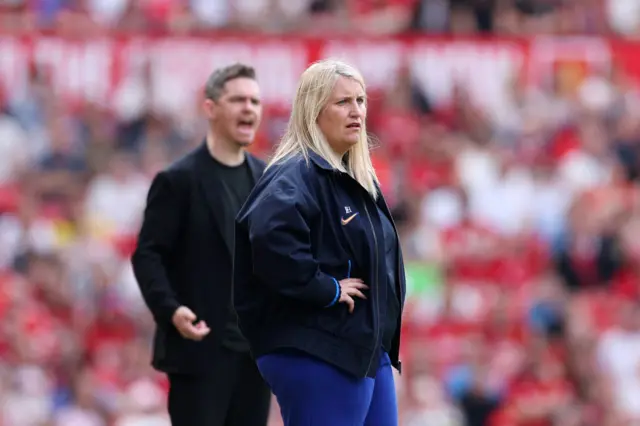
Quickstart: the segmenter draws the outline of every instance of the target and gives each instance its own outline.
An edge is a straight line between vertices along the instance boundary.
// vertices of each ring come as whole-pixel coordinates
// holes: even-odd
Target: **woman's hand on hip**
[[[339,303],[345,303],[348,307],[349,313],[352,313],[355,307],[354,296],[362,299],[366,299],[366,297],[361,291],[369,288],[361,279],[355,278],[347,278],[339,281],[341,292],[339,300]]]

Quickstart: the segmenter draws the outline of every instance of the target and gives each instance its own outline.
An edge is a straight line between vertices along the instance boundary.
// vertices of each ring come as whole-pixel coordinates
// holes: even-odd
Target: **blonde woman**
[[[241,329],[249,342],[261,373],[277,397],[286,426],[345,426],[368,425],[393,426],[397,424],[397,408],[392,368],[400,369],[399,354],[401,315],[405,292],[404,269],[396,230],[388,208],[379,190],[376,174],[371,162],[365,123],[367,102],[364,81],[357,70],[342,62],[326,59],[312,65],[302,74],[286,133],[264,174],[237,217],[234,274],[234,300]]]

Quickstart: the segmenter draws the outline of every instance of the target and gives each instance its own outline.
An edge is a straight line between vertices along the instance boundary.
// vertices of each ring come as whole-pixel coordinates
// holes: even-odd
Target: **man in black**
[[[239,63],[216,71],[208,79],[205,90],[204,110],[210,123],[206,140],[201,146],[157,175],[150,188],[137,248],[132,259],[134,272],[145,301],[153,315],[157,325],[154,343],[153,366],[169,375],[170,386],[168,406],[173,426],[266,426],[270,401],[270,393],[249,353],[248,346],[239,329],[232,301],[232,271],[234,247],[234,218],[264,169],[264,163],[244,150],[253,140],[261,118],[260,93],[253,68]]]

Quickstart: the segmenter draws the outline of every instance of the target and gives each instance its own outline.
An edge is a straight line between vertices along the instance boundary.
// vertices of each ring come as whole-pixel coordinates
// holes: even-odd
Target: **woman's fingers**
[[[340,302],[343,303],[347,304],[349,313],[352,313],[354,309],[355,305],[355,303],[353,299],[350,295],[346,293],[342,293],[340,298]]]
[[[355,307],[355,302],[353,297],[357,297],[362,299],[366,299],[366,297],[362,291],[370,288],[361,279],[357,278],[347,278],[340,281],[339,282],[341,289],[341,293],[340,302],[347,304],[349,313],[352,313]]]
[[[363,298],[361,299],[366,299],[366,297],[359,289],[355,288],[346,288],[348,289],[344,289],[344,292],[348,294],[349,296]]]
[[[348,278],[340,281],[340,284],[342,288],[353,288],[364,289],[368,289],[368,287],[361,279],[353,278]]]

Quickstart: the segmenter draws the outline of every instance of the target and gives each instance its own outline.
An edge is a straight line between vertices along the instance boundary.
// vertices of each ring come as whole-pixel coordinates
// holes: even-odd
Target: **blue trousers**
[[[285,426],[398,426],[398,412],[393,373],[389,358],[386,352],[382,358],[375,378],[357,378],[344,373],[331,365],[303,353],[286,352],[265,355],[257,359],[258,368],[278,400]]]

